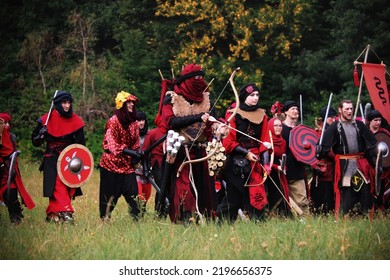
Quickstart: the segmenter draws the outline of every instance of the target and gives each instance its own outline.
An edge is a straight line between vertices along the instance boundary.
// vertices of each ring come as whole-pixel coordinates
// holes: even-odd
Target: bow
[[[219,148],[219,146],[217,145],[215,145],[214,149],[207,155],[204,157],[196,159],[190,160],[188,160],[182,163],[179,167],[177,171],[177,172],[176,176],[179,177],[181,172],[185,165],[194,163],[201,162],[207,160],[213,156],[217,151]],[[218,138],[217,141],[220,141],[220,138]]]
[[[244,185],[244,187],[252,187],[259,186],[263,184],[267,178],[268,175],[266,170],[262,164],[258,161],[255,161],[253,165],[246,181]],[[249,184],[248,183],[249,180],[256,164],[257,162],[263,170],[263,176],[262,181],[256,184],[251,185]]]
[[[237,72],[240,71],[240,67],[237,67],[233,72],[230,77],[229,80],[229,82],[233,90],[236,101],[236,105],[232,113],[229,117],[227,121],[229,123],[234,118],[236,114],[240,104],[238,92],[234,84],[234,78]]]
[[[270,161],[269,164],[272,170],[272,166],[274,162],[274,146],[272,134],[270,130],[269,129],[269,133],[271,145],[272,153],[270,157]]]
[[[271,176],[269,178],[273,184],[279,192],[280,193],[282,197],[290,208],[293,215],[298,218],[302,222],[304,222],[302,218],[299,217],[303,214],[303,211],[289,195],[288,199],[287,199],[276,183]]]
[[[233,81],[235,76],[238,71],[240,71],[240,67],[237,67],[233,72],[230,77],[228,82],[229,82],[231,86],[232,86],[236,101],[236,106],[233,111],[231,115],[228,119],[227,121],[230,122],[236,114],[239,106],[239,98],[237,90],[234,85]],[[216,145],[216,146],[209,154],[204,157],[196,159],[184,161],[180,166],[177,172],[177,177],[179,177],[180,173],[184,167],[185,165],[198,162],[204,161],[210,158],[216,153],[218,149],[218,145]],[[217,121],[214,117],[210,116],[209,121],[213,120],[215,122],[219,122],[220,124],[224,124],[224,123]],[[220,94],[219,95],[217,99],[221,96],[225,89],[227,84],[226,84],[224,88]],[[220,141],[220,135],[217,140],[218,141]],[[216,102],[215,102],[213,106],[215,106]],[[211,111],[213,107],[209,110]]]
[[[246,187],[250,187],[259,186],[263,184],[267,179],[270,175],[265,167],[259,162],[258,162],[262,168],[263,170],[263,177],[261,182],[256,184],[252,185],[247,184],[250,178],[251,174],[252,173],[257,162],[255,162],[247,179],[244,185]],[[272,135],[271,131],[269,131],[271,150],[272,148],[272,153],[270,157],[269,167],[270,165],[271,169],[274,161],[274,147]],[[268,146],[267,148],[269,149]]]

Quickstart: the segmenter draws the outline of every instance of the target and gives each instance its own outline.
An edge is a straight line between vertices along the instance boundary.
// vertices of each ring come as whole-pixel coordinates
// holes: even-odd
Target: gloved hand
[[[311,165],[313,171],[316,175],[323,176],[325,174],[326,170],[326,165],[321,164],[317,163],[315,163]]]
[[[262,153],[261,154],[261,161],[263,165],[269,164],[270,160],[270,155],[268,150],[267,150]]]
[[[322,151],[322,145],[316,145],[316,155],[317,159],[321,159],[323,158]]]
[[[46,126],[43,126],[40,130],[38,135],[39,137],[39,138],[43,139],[45,135],[46,133],[47,135],[48,130]]]
[[[142,151],[133,150],[129,149],[124,149],[123,152],[125,154],[131,156],[131,164],[134,165],[135,165],[140,162],[140,161],[144,156],[144,152]]]
[[[47,127],[45,126],[43,126],[39,131],[38,135],[34,137],[34,140],[38,140],[43,139],[45,135],[48,131]]]

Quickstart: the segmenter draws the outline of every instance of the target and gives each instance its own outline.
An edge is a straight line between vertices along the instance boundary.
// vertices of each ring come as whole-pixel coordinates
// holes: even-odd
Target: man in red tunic
[[[4,202],[8,209],[10,220],[13,225],[17,225],[21,222],[23,217],[21,205],[18,198],[18,193],[20,194],[22,201],[28,209],[34,208],[35,204],[27,192],[24,186],[18,166],[17,158],[13,168],[10,174],[10,167],[12,154],[16,151],[16,139],[15,135],[11,133],[11,128],[9,124],[11,120],[11,116],[7,113],[0,113],[0,202]]]
[[[50,112],[38,119],[38,123],[32,134],[32,142],[34,146],[39,146],[46,142],[46,148],[43,159],[43,165],[40,170],[43,171],[43,187],[44,197],[49,197],[49,204],[46,210],[46,221],[61,221],[71,223],[75,220],[73,216],[74,210],[71,201],[75,196],[82,195],[80,188],[71,188],[62,182],[57,173],[57,161],[60,154],[67,146],[75,143],[85,145],[84,123],[79,116],[73,113],[72,106],[73,98],[70,93],[63,91],[58,91],[53,100],[54,109]]]

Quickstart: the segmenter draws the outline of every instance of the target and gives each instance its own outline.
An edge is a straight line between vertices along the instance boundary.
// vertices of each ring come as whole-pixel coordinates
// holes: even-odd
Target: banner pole
[[[361,91],[362,91],[362,86],[364,75],[363,69],[362,72],[360,79],[360,82],[358,96],[355,109],[354,119],[356,119],[357,114],[359,107]],[[369,51],[370,47],[369,43],[366,48],[365,58],[364,59],[364,63],[368,62],[367,61]]]

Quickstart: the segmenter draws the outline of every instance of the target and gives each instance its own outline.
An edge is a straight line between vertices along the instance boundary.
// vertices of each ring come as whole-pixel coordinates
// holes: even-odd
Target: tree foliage
[[[8,111],[13,115],[12,126],[18,136],[20,148],[35,160],[41,151],[30,146],[30,136],[37,118],[47,112],[56,89],[69,90],[75,97],[74,110],[82,116],[86,123],[87,144],[97,158],[101,153],[101,142],[105,121],[114,112],[114,99],[117,92],[124,90],[135,94],[142,101],[136,106],[146,113],[151,124],[157,109],[160,96],[160,70],[164,78],[178,77],[183,65],[189,63],[200,63],[205,70],[207,80],[215,79],[209,88],[214,99],[221,94],[217,107],[221,115],[232,100],[232,92],[229,86],[224,90],[231,72],[238,66],[242,68],[235,81],[238,88],[247,82],[255,82],[261,89],[261,106],[268,110],[275,101],[283,102],[289,99],[297,101],[302,96],[305,122],[311,125],[314,117],[327,102],[330,91],[335,94],[333,105],[342,97],[355,98],[357,90],[353,85],[353,63],[369,43],[372,51],[367,59],[372,62],[389,62],[389,24],[390,8],[386,0],[340,0],[336,1],[314,0],[185,0],[102,0],[23,1],[15,0],[2,2],[0,25],[1,49],[0,66],[0,111]],[[369,102],[368,94],[363,91],[362,102]]]

